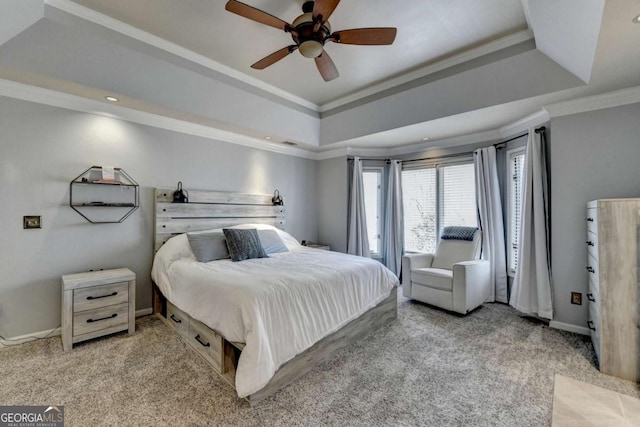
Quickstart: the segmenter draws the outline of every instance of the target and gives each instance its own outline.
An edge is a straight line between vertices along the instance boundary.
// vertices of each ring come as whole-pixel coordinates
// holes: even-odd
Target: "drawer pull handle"
[[[587,271],[590,273],[595,273],[595,271],[591,266],[587,266],[589,267],[586,267]]]
[[[595,302],[595,298],[594,298],[592,293],[587,293],[586,295],[589,301],[594,302]]]
[[[593,222],[594,220],[594,219],[589,217],[585,219],[587,220],[585,221],[589,222]]]
[[[199,334],[197,336],[196,334],[195,340],[199,342],[202,346],[206,347],[210,347],[210,343],[207,343],[203,342]]]
[[[176,323],[182,323],[182,320],[181,319],[177,319],[173,313],[170,317],[170,319],[174,321]]]
[[[589,246],[594,246],[594,243],[592,241],[588,241],[585,243]]]
[[[115,291],[110,294],[99,296],[89,296],[85,299],[89,300],[93,300],[110,297],[115,296],[119,293],[116,291]]]
[[[590,320],[586,323],[588,324],[588,328],[591,330],[596,331],[596,329],[593,325],[593,321]]]
[[[99,321],[111,319],[117,317],[118,315],[119,314],[115,313],[109,316],[97,319],[89,319],[85,322],[90,323],[97,322]]]

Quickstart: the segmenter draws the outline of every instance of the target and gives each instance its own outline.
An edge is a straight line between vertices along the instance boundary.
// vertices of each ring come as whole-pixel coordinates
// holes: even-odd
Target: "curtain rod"
[[[457,153],[453,154],[438,156],[421,158],[417,159],[401,160],[403,163],[407,163],[419,161],[432,160],[447,158],[459,157],[466,156],[473,154],[473,150],[469,152]],[[504,144],[510,142],[528,135],[529,133],[528,131],[522,134],[500,142],[491,145],[498,149],[502,149]],[[392,160],[387,158],[382,159],[378,158],[359,158],[363,161],[383,161],[388,163]],[[542,126],[535,129],[535,133],[540,133],[546,131],[546,126]],[[352,161],[354,157],[349,157],[347,161]]]

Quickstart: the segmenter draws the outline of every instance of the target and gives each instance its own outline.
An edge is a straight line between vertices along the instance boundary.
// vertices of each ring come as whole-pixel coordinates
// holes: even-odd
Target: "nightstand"
[[[121,331],[127,329],[129,334],[133,334],[135,330],[135,273],[126,268],[96,271],[62,276],[62,335],[63,347],[65,351],[70,350],[75,343]]]
[[[307,244],[306,247],[323,250],[330,251],[330,247],[329,245],[317,244]]]

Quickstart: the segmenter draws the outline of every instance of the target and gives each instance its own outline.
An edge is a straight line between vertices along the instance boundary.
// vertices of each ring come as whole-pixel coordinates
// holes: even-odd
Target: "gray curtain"
[[[549,241],[549,193],[546,158],[546,139],[544,127],[530,132],[526,150],[523,189],[523,198],[521,230],[521,238],[518,251],[519,255],[518,263],[509,303],[519,311],[548,319],[553,318]]]
[[[385,265],[398,276],[400,273],[403,248],[403,209],[401,179],[402,162],[397,160],[392,160],[389,167],[387,195],[385,208],[386,216],[385,214],[384,240],[383,244]]]
[[[490,264],[490,274],[492,284],[488,301],[492,302],[496,301],[508,304],[508,293],[503,216],[497,168],[495,147],[477,149],[474,153],[475,181],[478,211],[482,233],[482,259],[488,260]]]
[[[370,257],[369,243],[367,230],[365,206],[364,200],[363,173],[362,160],[358,157],[354,157],[352,164],[352,172],[350,177],[349,194],[348,219],[347,238],[347,253],[366,257]]]

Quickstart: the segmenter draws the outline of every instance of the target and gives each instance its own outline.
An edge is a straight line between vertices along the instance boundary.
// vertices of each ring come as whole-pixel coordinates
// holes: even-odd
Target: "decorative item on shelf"
[[[70,195],[69,206],[90,223],[121,223],[139,207],[139,186],[122,168],[112,167],[92,166],[70,181]],[[113,208],[107,210],[95,208]]]
[[[276,189],[274,192],[274,197],[273,195],[272,201],[273,205],[278,205],[280,206],[284,205],[284,201],[282,196],[280,195],[279,190]]]
[[[188,192],[182,188],[182,182],[180,181],[179,180],[176,191],[173,194],[173,203],[188,203]]]

